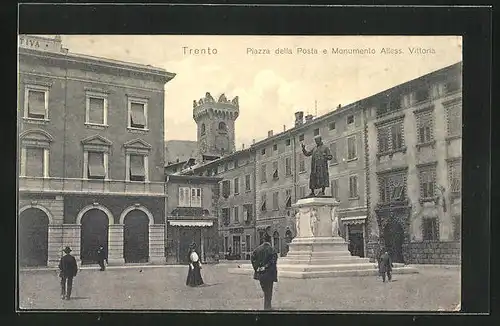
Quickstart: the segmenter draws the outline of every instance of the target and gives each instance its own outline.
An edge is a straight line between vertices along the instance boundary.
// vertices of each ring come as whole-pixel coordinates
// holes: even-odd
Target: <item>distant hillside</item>
[[[196,141],[182,140],[167,140],[165,143],[165,163],[172,162],[172,163],[177,161],[177,159],[180,161],[184,161],[190,158],[195,158],[198,154],[198,145]]]

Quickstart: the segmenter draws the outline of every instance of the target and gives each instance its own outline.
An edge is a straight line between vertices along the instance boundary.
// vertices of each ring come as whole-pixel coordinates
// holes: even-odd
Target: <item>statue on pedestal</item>
[[[309,185],[311,192],[308,197],[316,197],[315,190],[318,189],[322,189],[318,196],[325,196],[325,188],[329,187],[329,183],[328,160],[331,160],[333,157],[331,153],[329,148],[323,144],[321,136],[317,136],[314,138],[316,143],[316,147],[310,151],[307,151],[304,144],[302,142],[302,151],[305,156],[312,156],[311,163],[311,169]]]

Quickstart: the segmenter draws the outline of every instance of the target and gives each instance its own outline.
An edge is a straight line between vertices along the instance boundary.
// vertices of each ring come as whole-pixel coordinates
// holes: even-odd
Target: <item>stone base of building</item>
[[[120,266],[125,264],[125,262],[124,258],[108,258],[108,265],[111,266]]]
[[[148,262],[150,263],[148,264],[161,265],[166,264],[166,257],[158,256],[150,256]]]
[[[407,244],[407,263],[416,264],[425,264],[448,265],[457,265],[461,264],[461,245],[460,241],[422,241],[420,242],[411,242]]]

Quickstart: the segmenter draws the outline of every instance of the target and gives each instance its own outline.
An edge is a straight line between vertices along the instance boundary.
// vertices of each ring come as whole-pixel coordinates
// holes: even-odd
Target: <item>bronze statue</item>
[[[322,189],[318,196],[325,196],[325,188],[329,186],[329,181],[328,160],[331,160],[333,157],[328,147],[324,145],[320,136],[317,136],[314,138],[316,143],[316,147],[310,151],[307,151],[304,144],[302,142],[302,151],[305,156],[312,156],[311,163],[311,168],[309,186],[311,192],[308,197],[316,197],[315,190],[318,189]]]

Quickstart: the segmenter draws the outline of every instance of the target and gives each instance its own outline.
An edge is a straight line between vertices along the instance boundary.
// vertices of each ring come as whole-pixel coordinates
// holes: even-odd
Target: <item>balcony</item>
[[[143,182],[116,180],[95,180],[89,179],[59,178],[24,177],[19,177],[19,192],[39,192],[62,193],[87,193],[127,195],[165,196],[164,186],[164,182]]]

